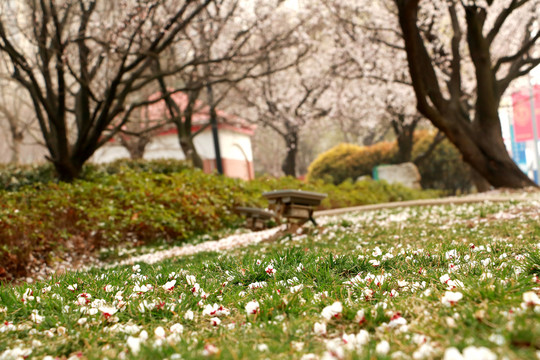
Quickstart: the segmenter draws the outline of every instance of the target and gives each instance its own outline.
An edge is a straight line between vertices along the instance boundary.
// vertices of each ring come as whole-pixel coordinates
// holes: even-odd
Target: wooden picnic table
[[[268,192],[262,194],[268,201],[270,209],[274,211],[278,216],[287,218],[289,223],[294,222],[298,225],[301,225],[309,220],[315,225],[317,225],[313,217],[313,213],[315,209],[327,195],[322,193],[312,192],[306,191],[285,189],[287,190],[279,190]]]

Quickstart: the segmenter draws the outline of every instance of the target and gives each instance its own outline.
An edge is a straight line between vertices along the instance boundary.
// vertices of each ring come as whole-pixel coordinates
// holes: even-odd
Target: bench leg
[[[309,219],[313,224],[314,226],[318,226],[318,225],[313,217],[313,211],[310,211],[309,214]]]

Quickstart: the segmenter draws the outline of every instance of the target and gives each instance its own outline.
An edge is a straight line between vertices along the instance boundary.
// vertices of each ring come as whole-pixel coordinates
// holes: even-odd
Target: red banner
[[[515,141],[518,142],[533,140],[533,128],[531,120],[531,109],[529,89],[525,89],[512,94],[513,110],[513,120]],[[535,114],[538,138],[540,139],[540,85],[534,85],[535,105]]]

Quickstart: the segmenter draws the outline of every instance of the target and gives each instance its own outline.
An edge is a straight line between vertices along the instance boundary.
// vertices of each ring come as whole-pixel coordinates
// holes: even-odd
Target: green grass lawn
[[[540,240],[539,203],[532,202],[484,204],[381,210],[319,219],[320,228],[309,228],[308,234],[287,235],[274,241],[218,253],[210,252],[154,263],[69,273],[46,281],[18,286],[0,285],[0,359],[36,358],[41,359],[149,359],[153,358],[182,359],[217,358],[230,359],[494,359],[534,359],[540,357]]]

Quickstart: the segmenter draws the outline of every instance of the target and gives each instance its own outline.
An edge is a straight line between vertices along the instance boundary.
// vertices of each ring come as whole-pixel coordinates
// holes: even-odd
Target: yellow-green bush
[[[395,144],[388,142],[381,142],[368,147],[349,144],[342,144],[338,145],[317,157],[309,167],[308,172],[308,181],[312,181],[321,179],[328,183],[339,184],[348,179],[355,179],[364,175],[371,175],[373,167],[382,164],[387,164],[394,163],[394,159],[397,151]]]
[[[318,156],[309,167],[308,181],[322,180],[327,183],[340,184],[348,179],[354,180],[363,175],[371,175],[374,167],[383,164],[396,164],[397,142],[381,142],[368,147],[349,144],[341,144]],[[465,192],[469,191],[472,185],[469,167],[462,161],[460,153],[446,138],[435,149],[430,156],[425,159],[418,166],[422,179],[421,183],[424,189],[433,189],[444,190],[450,193]],[[434,133],[426,131],[419,131],[415,135],[412,155],[413,159],[426,151],[434,139]]]

